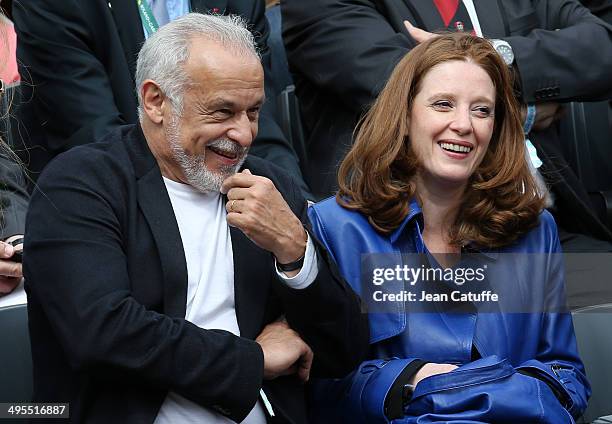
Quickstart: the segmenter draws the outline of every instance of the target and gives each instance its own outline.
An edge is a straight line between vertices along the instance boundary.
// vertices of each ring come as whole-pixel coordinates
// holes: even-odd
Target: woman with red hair
[[[527,164],[519,107],[512,92],[511,73],[488,40],[465,34],[441,34],[417,46],[400,61],[378,98],[357,128],[354,145],[340,167],[338,195],[311,207],[309,213],[315,232],[332,254],[345,278],[370,306],[371,358],[346,379],[319,382],[314,392],[313,422],[386,423],[462,422],[552,423],[571,422],[584,411],[590,390],[577,352],[571,317],[564,308],[564,281],[557,230]]]

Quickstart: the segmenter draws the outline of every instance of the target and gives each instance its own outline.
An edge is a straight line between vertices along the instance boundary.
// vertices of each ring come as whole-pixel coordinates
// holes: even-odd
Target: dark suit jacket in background
[[[30,149],[22,153],[23,159],[35,177],[54,156],[72,147],[92,142],[114,128],[123,124],[137,122],[137,101],[134,85],[134,77],[137,55],[145,39],[136,0],[38,0],[13,2],[13,17],[18,37],[17,53],[22,81],[22,100],[17,111],[21,125],[13,140],[19,149],[19,139]],[[262,110],[259,125],[259,134],[252,147],[252,154],[265,158],[282,167],[298,182],[303,192],[307,193],[308,189],[303,180],[295,152],[274,120],[276,94],[272,88],[267,40],[269,31],[264,14],[265,9],[264,0],[191,0],[191,11],[205,13],[215,11],[219,13],[240,15],[248,21],[262,52],[262,59],[266,76],[266,96],[268,100]]]
[[[236,312],[241,338],[221,330],[204,330],[185,320],[187,288],[187,268],[178,226],[160,171],[139,127],[123,126],[110,133],[104,142],[75,148],[57,158],[44,171],[33,194],[27,220],[24,265],[32,347],[35,402],[69,401],[72,422],[119,423],[151,423],[169,390],[240,422],[255,404],[262,382],[263,354],[254,339],[267,324],[284,314],[292,328],[299,332],[315,353],[313,375],[341,375],[349,372],[363,357],[368,344],[367,322],[357,297],[339,276],[323,248],[317,247],[320,271],[314,283],[304,290],[291,289],[276,276],[272,255],[256,246],[238,229],[230,228],[233,248]],[[262,383],[280,422],[305,423],[303,386],[294,375]],[[263,160],[250,157],[245,164],[253,173],[270,177],[296,215],[305,218],[306,201],[288,176]]]
[[[581,3],[589,8],[591,12],[608,23],[612,25],[612,3],[608,0],[581,0]]]
[[[444,29],[444,24],[432,0],[285,0],[281,5],[283,16],[283,35],[308,135],[308,166],[307,179],[315,196],[326,196],[337,187],[336,168],[351,144],[351,135],[359,117],[375,99],[397,62],[416,44],[405,28],[403,21],[408,20],[418,27],[430,31]],[[612,99],[612,27],[595,17],[575,0],[473,0],[484,36],[505,39],[512,45],[522,87],[522,102],[552,101],[559,102]],[[612,241],[612,234],[593,212],[586,193],[561,156],[557,128],[553,127],[549,130],[529,135],[546,164],[543,168],[557,194],[556,202],[560,210],[555,216],[566,229]],[[603,0],[594,5],[604,12],[609,0]]]
[[[11,153],[2,151],[7,146],[0,146],[0,240],[3,240],[13,235],[20,234],[24,234],[25,220],[29,197],[27,192],[23,169],[11,157]]]

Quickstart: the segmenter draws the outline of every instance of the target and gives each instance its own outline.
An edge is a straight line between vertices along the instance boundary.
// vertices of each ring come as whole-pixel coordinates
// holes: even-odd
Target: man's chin
[[[221,188],[222,182],[218,183],[216,182],[212,183],[209,181],[205,182],[199,181],[189,181],[189,185],[198,191],[205,194],[212,193],[219,193]]]
[[[211,172],[224,180],[235,174],[239,172],[246,158],[246,155],[238,159],[237,163],[230,166],[222,166],[216,170]]]
[[[219,192],[224,181],[231,176],[237,173],[244,162],[244,157],[236,164],[224,166],[222,165],[215,169],[206,166],[203,160],[197,162],[197,167],[195,162],[190,163],[191,166],[187,169],[183,169],[184,174],[186,177],[188,184],[197,190],[203,193]]]
[[[207,193],[220,192],[223,182],[228,178],[237,172],[234,170],[226,172],[218,171],[210,171],[210,169],[206,175],[200,175],[195,178],[188,178],[188,183],[194,188],[199,191],[203,193]]]

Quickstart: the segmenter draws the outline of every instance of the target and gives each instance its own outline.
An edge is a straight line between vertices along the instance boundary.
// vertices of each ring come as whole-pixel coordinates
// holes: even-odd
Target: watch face
[[[415,385],[410,384],[406,384],[403,386],[402,397],[402,398],[404,406],[408,404],[412,399],[413,393],[414,393]]]
[[[501,56],[506,64],[506,65],[510,65],[512,64],[514,60],[514,56],[513,52],[511,48],[505,45],[501,45],[497,48],[498,52]]]

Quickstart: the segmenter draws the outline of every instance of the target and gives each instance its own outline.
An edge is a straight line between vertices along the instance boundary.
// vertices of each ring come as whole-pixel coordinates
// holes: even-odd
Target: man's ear
[[[148,79],[144,81],[141,87],[142,106],[144,113],[153,123],[158,124],[163,123],[164,113],[164,108],[165,104],[168,100],[157,83],[152,80]]]

